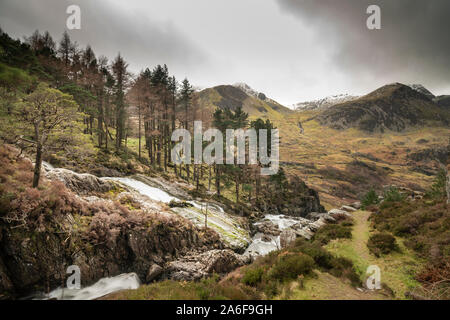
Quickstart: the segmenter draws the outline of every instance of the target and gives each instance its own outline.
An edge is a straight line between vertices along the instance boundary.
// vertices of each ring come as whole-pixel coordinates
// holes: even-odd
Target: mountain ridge
[[[333,108],[326,109],[314,118],[322,125],[326,125],[335,129],[339,129],[356,128],[368,132],[389,130],[400,132],[412,126],[424,125],[428,122],[432,122],[440,125],[448,125],[450,119],[449,112],[443,109],[425,94],[404,84],[398,83],[393,83],[381,87],[370,93],[355,100],[335,105]]]

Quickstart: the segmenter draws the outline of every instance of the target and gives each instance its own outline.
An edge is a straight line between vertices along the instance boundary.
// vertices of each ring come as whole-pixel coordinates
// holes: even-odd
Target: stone
[[[325,225],[326,225],[325,219],[321,218],[320,219],[316,221],[313,223],[309,224],[309,226],[308,226],[311,231],[315,232],[320,228]]]
[[[286,229],[282,231],[280,235],[280,244],[282,248],[288,247],[291,243],[295,242],[296,238],[296,234],[293,230],[289,229]]]
[[[327,213],[331,215],[331,216],[339,214],[345,215],[351,217],[351,215],[346,211],[338,209],[333,209],[331,210]]]
[[[357,202],[352,203],[350,206],[358,210],[361,209],[362,205],[360,201],[355,201]]]
[[[344,205],[345,206],[343,206],[339,209],[342,210],[349,212],[353,212],[358,210],[354,208],[353,207]]]
[[[223,274],[227,273],[250,262],[250,258],[236,253],[228,249],[220,250],[215,249],[200,253],[193,252],[182,257],[177,260],[168,263],[167,272],[167,278],[175,280],[184,280],[189,281],[198,280],[214,273]]]
[[[154,280],[160,276],[163,272],[164,271],[162,267],[155,263],[151,265],[147,274],[146,279],[147,282],[150,282]]]
[[[66,187],[78,194],[87,194],[93,192],[108,192],[114,188],[114,184],[111,182],[103,180],[93,175],[89,174],[80,174],[70,170],[59,168],[46,172],[46,177],[51,180],[58,180],[64,183]]]

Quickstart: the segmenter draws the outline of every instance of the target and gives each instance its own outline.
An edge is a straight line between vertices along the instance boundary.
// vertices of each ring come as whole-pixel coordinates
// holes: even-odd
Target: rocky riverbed
[[[65,169],[55,168],[44,162],[44,172],[47,179],[62,182],[78,199],[81,203],[94,208],[113,206],[119,202],[133,209],[119,218],[120,223],[102,227],[115,234],[112,240],[98,243],[87,240],[84,231],[70,232],[71,241],[76,243],[69,246],[62,245],[68,240],[60,234],[47,234],[46,239],[24,236],[18,237],[12,233],[5,232],[2,247],[5,258],[15,256],[10,260],[0,261],[0,273],[4,274],[2,285],[19,294],[23,294],[35,288],[39,291],[45,288],[60,287],[65,277],[64,266],[77,265],[81,268],[82,283],[88,285],[78,291],[57,289],[41,297],[71,299],[92,299],[114,291],[136,287],[140,281],[146,283],[163,279],[186,280],[196,280],[214,273],[224,274],[248,263],[256,257],[288,245],[298,237],[311,238],[316,230],[326,223],[333,220],[333,213],[310,213],[307,218],[268,214],[250,226],[247,219],[228,213],[219,203],[192,198],[186,191],[186,185],[141,175],[130,177],[109,177],[101,178],[88,174],[81,174]],[[63,229],[73,229],[83,218],[67,215],[61,223]],[[90,222],[92,231],[92,219],[99,223],[111,223],[109,213],[98,218],[96,212],[91,212]],[[208,229],[204,228],[206,222]]]

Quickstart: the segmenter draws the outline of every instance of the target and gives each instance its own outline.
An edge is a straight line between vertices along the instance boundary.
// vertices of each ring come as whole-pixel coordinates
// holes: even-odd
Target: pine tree
[[[126,117],[125,92],[127,85],[128,79],[128,75],[127,70],[128,64],[124,61],[123,57],[119,53],[112,65],[112,70],[115,82],[114,88],[115,90],[116,132],[116,148],[120,149],[125,138],[125,133]]]
[[[67,66],[69,65],[71,61],[71,57],[75,54],[77,48],[77,44],[72,42],[69,35],[67,31],[65,31],[61,40],[59,44],[58,52],[60,55],[66,67]]]

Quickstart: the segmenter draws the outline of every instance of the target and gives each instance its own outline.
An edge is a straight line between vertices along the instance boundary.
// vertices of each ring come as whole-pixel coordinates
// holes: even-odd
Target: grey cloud
[[[68,33],[83,46],[91,44],[95,52],[113,58],[119,51],[136,71],[146,66],[165,63],[173,70],[180,70],[184,74],[186,69],[193,69],[206,61],[208,56],[197,46],[180,30],[169,22],[153,21],[146,17],[145,9],[140,11],[124,10],[118,7],[111,1],[93,0],[60,0],[56,1],[48,0],[30,0],[26,1],[8,0],[2,0],[0,4],[0,18],[5,31],[18,37],[29,34],[38,28],[42,31],[47,30],[58,40],[65,28],[67,16],[66,9],[70,4],[77,4],[81,7],[82,23],[81,30],[72,30]]]
[[[421,82],[426,85],[436,88],[450,88],[450,42],[448,38],[450,30],[450,0],[435,0],[431,1],[417,0],[277,0],[280,6],[284,12],[290,12],[316,29],[318,39],[327,45],[336,65],[356,82],[361,80],[381,82],[386,81]],[[366,28],[366,8],[372,4],[380,5],[382,16],[382,29],[371,31]]]

